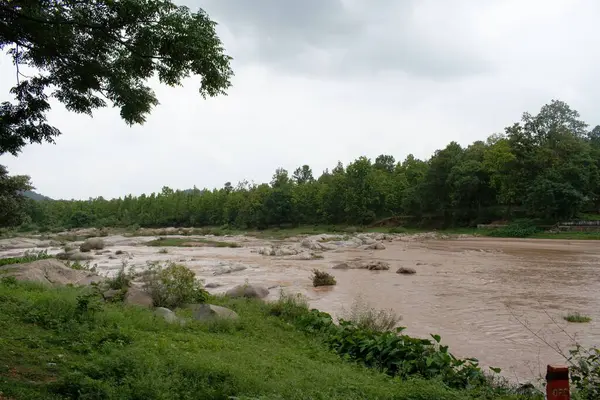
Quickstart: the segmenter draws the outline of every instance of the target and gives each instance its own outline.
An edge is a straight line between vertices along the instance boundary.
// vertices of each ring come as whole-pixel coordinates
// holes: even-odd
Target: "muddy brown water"
[[[301,293],[307,297],[311,306],[342,317],[359,298],[378,309],[392,309],[403,318],[398,325],[407,327],[406,334],[426,337],[433,333],[441,335],[443,341],[457,357],[477,357],[483,365],[502,368],[504,376],[512,380],[531,381],[543,375],[546,364],[565,362],[553,347],[566,351],[573,346],[573,338],[585,346],[600,345],[600,242],[582,241],[472,238],[437,240],[409,240],[405,237],[383,240],[386,250],[365,250],[342,245],[321,253],[324,258],[313,260],[291,260],[287,258],[261,255],[257,249],[273,243],[246,237],[224,238],[242,244],[241,248],[168,248],[168,254],[159,253],[159,248],[145,246],[144,242],[155,238],[125,238],[121,236],[105,237],[110,251],[122,250],[127,253],[111,260],[108,254],[98,255],[93,262],[101,273],[114,274],[123,262],[142,270],[149,261],[174,261],[183,263],[195,271],[205,282],[222,285],[210,291],[219,293],[244,282],[257,283],[271,288],[270,299],[277,299],[281,290],[290,293]],[[336,263],[354,260],[382,260],[391,263],[390,271],[344,270],[331,269]],[[337,279],[338,285],[330,288],[313,288],[309,277],[313,268],[328,270]],[[593,317],[590,323],[578,324],[568,323],[562,319],[568,312],[578,312]],[[399,275],[394,272],[400,265],[417,269],[416,275]],[[246,270],[222,274],[223,269],[233,265],[245,266]],[[0,256],[14,255],[23,251],[5,246]],[[282,244],[298,245],[298,239],[291,239]],[[58,252],[59,248],[52,248],[49,252]]]

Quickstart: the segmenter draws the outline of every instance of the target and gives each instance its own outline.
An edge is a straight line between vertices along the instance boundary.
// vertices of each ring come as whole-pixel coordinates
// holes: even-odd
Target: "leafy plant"
[[[54,256],[47,254],[47,249],[42,251],[26,251],[23,256],[19,257],[14,257],[4,258],[0,259],[0,266],[7,265],[26,263],[33,262],[39,260],[54,258]]]
[[[525,238],[533,235],[540,231],[532,220],[519,220],[509,224],[505,227],[494,229],[487,233],[488,236],[497,237]]]
[[[196,277],[193,271],[182,265],[173,263],[169,263],[167,267],[155,265],[144,275],[144,289],[149,293],[153,300],[154,306],[158,307],[175,308],[183,305],[187,303],[201,303],[206,301],[208,294],[203,288],[201,283]]]
[[[117,274],[114,278],[107,279],[107,284],[110,289],[117,290],[125,290],[130,287],[131,283],[135,277],[131,269],[126,272],[127,262],[123,261],[122,265]]]
[[[314,269],[313,272],[312,279],[313,285],[314,287],[323,286],[331,286],[336,285],[337,282],[333,276],[326,272],[318,270],[319,269]]]
[[[563,319],[567,321],[567,322],[576,323],[586,323],[592,321],[591,317],[577,313],[572,313],[563,317]]]
[[[586,349],[578,344],[575,348],[570,351],[570,374],[571,380],[574,386],[579,392],[581,399],[594,400],[600,398],[600,349],[596,348]]]
[[[372,329],[360,327],[354,322],[341,320],[337,326],[329,314],[314,309],[299,316],[295,316],[292,320],[297,326],[308,332],[324,334],[325,342],[336,352],[340,355],[351,360],[360,362],[368,367],[377,369],[391,376],[397,376],[405,379],[411,377],[435,378],[440,379],[449,386],[455,388],[462,388],[487,385],[487,377],[479,366],[477,358],[460,359],[449,353],[448,347],[440,344],[441,340],[440,335],[430,335],[433,340],[416,338],[401,334],[405,328],[398,328],[394,331],[377,331]],[[500,373],[499,369],[493,368],[493,372]]]

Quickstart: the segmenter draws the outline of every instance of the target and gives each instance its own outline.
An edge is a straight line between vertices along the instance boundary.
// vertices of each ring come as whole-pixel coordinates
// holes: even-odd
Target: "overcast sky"
[[[541,106],[554,98],[568,102],[589,124],[600,124],[600,82],[598,73],[600,54],[596,24],[600,16],[600,2],[594,0],[293,0],[186,0],[191,8],[203,7],[219,24],[218,30],[228,52],[234,58],[233,67],[236,75],[228,96],[204,100],[198,94],[198,79],[188,79],[182,88],[155,87],[161,103],[143,126],[128,127],[119,117],[118,110],[110,108],[97,112],[93,118],[69,113],[57,104],[48,119],[63,132],[56,144],[28,145],[17,158],[4,155],[0,160],[12,174],[29,174],[39,193],[55,198],[114,197],[158,191],[165,185],[177,189],[221,186],[228,181],[268,182],[278,166],[293,171],[298,165],[309,164],[317,175],[340,160],[345,164],[363,154],[374,159],[379,154],[392,154],[399,161],[411,153],[424,159],[453,140],[463,145],[483,139],[519,119],[523,111],[537,112]],[[0,101],[9,99],[8,89],[14,84],[14,68],[7,57],[0,57]]]

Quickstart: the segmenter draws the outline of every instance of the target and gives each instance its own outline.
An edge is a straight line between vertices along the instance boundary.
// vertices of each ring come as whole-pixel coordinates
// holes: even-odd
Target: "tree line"
[[[597,213],[600,208],[600,125],[590,131],[577,112],[561,101],[554,100],[541,108],[537,115],[525,113],[520,121],[505,128],[504,132],[464,147],[453,141],[426,160],[420,160],[410,155],[398,163],[392,155],[380,155],[373,161],[366,157],[360,157],[346,165],[339,162],[332,170],[325,170],[317,179],[308,165],[299,166],[291,175],[285,169],[277,168],[270,183],[254,184],[240,182],[235,186],[228,182],[220,189],[174,190],[165,186],[160,193],[107,200],[101,197],[87,200],[28,201],[23,204],[26,223],[42,228],[104,226],[118,227],[219,226],[262,229],[267,227],[306,224],[346,224],[367,225],[388,219],[397,223],[442,227],[471,225],[518,218],[530,218],[549,221],[574,218],[582,212]]]

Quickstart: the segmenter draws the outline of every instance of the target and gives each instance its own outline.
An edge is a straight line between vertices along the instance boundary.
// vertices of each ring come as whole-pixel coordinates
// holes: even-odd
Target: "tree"
[[[313,174],[311,168],[307,165],[303,165],[302,167],[298,167],[294,172],[292,178],[297,184],[303,184],[307,183],[312,182],[314,181]]]
[[[8,171],[4,166],[0,165],[0,227],[13,226],[19,225],[24,221],[26,216],[24,208],[26,200],[22,193],[24,191],[33,189],[28,176],[8,176]]]
[[[16,155],[26,143],[53,142],[60,131],[47,123],[46,115],[50,108],[49,97],[54,97],[70,111],[92,115],[93,110],[112,104],[120,109],[120,114],[127,124],[141,124],[158,101],[153,91],[145,82],[156,75],[161,83],[171,86],[180,85],[182,80],[191,75],[200,76],[200,93],[203,97],[224,94],[230,83],[232,72],[230,62],[215,31],[215,24],[203,10],[193,13],[186,7],[178,6],[167,0],[62,0],[58,1],[12,0],[0,2],[0,49],[6,48],[16,67],[16,84],[11,90],[16,102],[5,102],[0,105],[0,155],[7,152]],[[24,65],[35,69],[32,77],[21,70]]]
[[[387,172],[391,173],[394,171],[395,165],[395,158],[391,155],[384,155],[382,154],[377,157],[373,166],[377,169]]]

